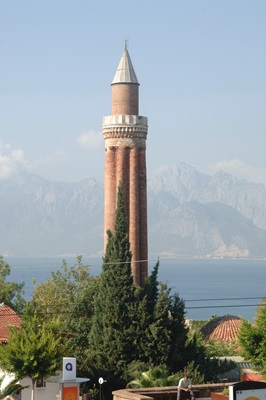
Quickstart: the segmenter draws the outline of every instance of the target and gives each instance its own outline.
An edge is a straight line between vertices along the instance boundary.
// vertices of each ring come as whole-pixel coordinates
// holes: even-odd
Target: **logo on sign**
[[[73,369],[72,363],[67,363],[65,367],[67,371],[72,371]]]

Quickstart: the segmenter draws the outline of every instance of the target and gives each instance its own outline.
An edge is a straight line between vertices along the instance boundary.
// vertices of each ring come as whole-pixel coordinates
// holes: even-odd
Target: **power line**
[[[76,309],[72,311],[71,308],[79,305],[79,303],[60,303],[56,304],[52,303],[50,304],[41,304],[41,309],[48,308],[54,308],[63,307],[67,304],[68,308],[66,311],[39,311],[40,314],[52,314],[57,315],[74,314],[72,313],[79,314],[84,314],[84,311],[77,311]],[[210,309],[223,308],[258,307],[265,307],[266,303],[261,303],[257,304],[237,304],[209,305],[203,306],[205,305],[195,306],[184,306],[185,310],[198,309]],[[199,302],[202,301],[207,301],[224,300],[226,301],[239,300],[262,299],[259,297],[247,297],[245,298],[235,298],[213,299],[195,300],[191,300]],[[1,315],[12,315],[14,314],[8,312]],[[1,314],[1,310],[0,313]]]
[[[189,307],[185,307],[185,310],[198,309],[209,309],[230,308],[234,308],[255,307],[259,307],[266,306],[266,304],[243,304],[239,305],[231,305],[201,306]],[[84,311],[80,311],[74,310],[72,311],[68,309],[69,310],[63,311],[39,311],[38,314],[43,315],[69,315],[73,314],[78,315],[83,315],[84,317]],[[0,314],[0,318],[2,318],[5,316],[14,316],[14,314],[10,312],[11,313],[5,313],[1,315],[1,311]],[[22,314],[18,314],[16,315],[22,316]]]
[[[229,297],[231,298],[222,298],[204,299],[191,299],[185,300],[183,301],[190,302],[194,302],[211,301],[223,301],[240,300],[249,300],[253,299],[255,300],[260,299],[266,296],[261,296],[259,297],[239,297],[235,298]]]
[[[221,305],[203,306],[193,306],[185,307],[185,309],[200,309],[221,308],[231,308],[248,307],[254,307],[265,306],[265,303],[264,305],[260,304],[243,304],[241,305]]]

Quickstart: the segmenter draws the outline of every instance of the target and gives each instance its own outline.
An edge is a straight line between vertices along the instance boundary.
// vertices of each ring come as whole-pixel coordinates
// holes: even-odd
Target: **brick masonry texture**
[[[116,84],[118,85],[113,85],[112,90],[112,115],[138,115],[138,85],[132,84]]]
[[[116,84],[112,86],[112,117],[104,117],[103,133],[105,140],[105,181],[104,226],[104,248],[106,248],[107,240],[106,230],[110,229],[114,233],[115,223],[115,214],[117,202],[117,192],[120,181],[122,180],[125,198],[125,210],[128,221],[128,229],[131,252],[132,252],[132,261],[131,265],[134,282],[139,285],[143,286],[148,274],[147,212],[146,153],[147,118],[138,116],[138,85],[134,84]]]

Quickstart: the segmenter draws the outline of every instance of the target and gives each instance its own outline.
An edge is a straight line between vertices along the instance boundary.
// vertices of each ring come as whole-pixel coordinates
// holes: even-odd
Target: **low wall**
[[[113,392],[113,400],[176,400],[177,392],[177,387],[171,386],[167,387],[144,388],[136,389],[126,389],[118,390]],[[195,392],[197,398],[211,398],[211,392],[220,392],[226,387],[234,383],[219,383],[216,384],[192,385]]]

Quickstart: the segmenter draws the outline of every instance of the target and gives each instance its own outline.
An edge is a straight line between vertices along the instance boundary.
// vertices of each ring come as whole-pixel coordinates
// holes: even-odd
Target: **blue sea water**
[[[266,260],[234,259],[180,259],[160,258],[159,281],[166,282],[173,292],[178,292],[180,296],[185,302],[186,317],[193,319],[207,319],[214,315],[220,316],[227,314],[240,316],[252,322],[257,308],[260,304],[263,297],[266,297]],[[42,257],[26,258],[6,257],[5,261],[9,263],[12,270],[8,280],[25,283],[25,299],[30,301],[33,288],[32,277],[39,283],[43,282],[51,276],[51,271],[61,270],[62,258],[54,257]],[[101,259],[83,257],[83,262],[91,265],[91,275],[96,276],[101,273]],[[65,258],[69,266],[76,262],[75,258]],[[149,271],[155,266],[156,260],[150,262]]]

